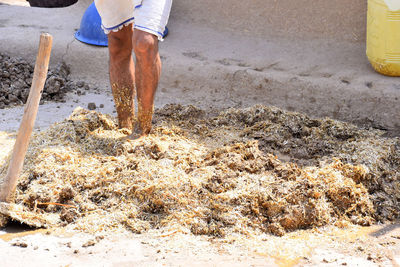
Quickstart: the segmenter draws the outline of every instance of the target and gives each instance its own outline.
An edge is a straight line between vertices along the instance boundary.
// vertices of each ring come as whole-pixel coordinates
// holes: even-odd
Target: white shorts
[[[101,17],[103,30],[107,34],[112,31],[115,32],[125,26],[133,23],[135,28],[156,35],[160,41],[163,39],[163,35],[169,16],[172,4],[172,0],[94,0],[97,9]]]

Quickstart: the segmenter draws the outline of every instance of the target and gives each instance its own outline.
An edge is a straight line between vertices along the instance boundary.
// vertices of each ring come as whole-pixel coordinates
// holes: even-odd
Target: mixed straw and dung
[[[260,106],[244,109],[232,109],[206,112],[191,106],[169,105],[155,112],[153,132],[147,137],[137,140],[125,140],[127,131],[118,129],[115,119],[109,116],[79,108],[67,119],[34,136],[29,149],[16,195],[16,202],[23,205],[40,216],[56,216],[55,224],[90,232],[103,231],[123,227],[139,234],[151,229],[179,229],[198,235],[207,235],[223,237],[232,233],[247,234],[258,231],[282,235],[289,231],[345,222],[368,225],[376,221],[398,218],[400,206],[400,140],[395,138],[383,138],[381,131],[360,129],[352,125],[327,119],[317,120],[298,113],[285,112],[276,108]],[[6,169],[4,165],[2,175]]]

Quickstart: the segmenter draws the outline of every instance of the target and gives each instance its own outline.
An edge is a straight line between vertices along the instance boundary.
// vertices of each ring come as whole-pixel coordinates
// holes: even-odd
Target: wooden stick
[[[24,160],[28,146],[30,137],[33,129],[36,117],[41,96],[47,76],[49,62],[52,44],[52,36],[47,33],[42,33],[40,37],[39,48],[31,86],[29,96],[25,106],[24,113],[18,133],[9,165],[7,174],[4,179],[0,187],[0,201],[7,202],[11,202],[18,182],[19,175],[22,169]]]

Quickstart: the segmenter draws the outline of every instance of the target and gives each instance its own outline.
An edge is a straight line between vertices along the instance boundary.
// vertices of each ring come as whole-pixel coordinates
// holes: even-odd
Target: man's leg
[[[133,46],[136,57],[136,69],[135,73],[136,85],[138,100],[138,117],[139,135],[146,135],[151,131],[152,123],[152,118],[154,107],[154,98],[160,77],[161,67],[161,62],[158,50],[158,39],[155,35],[136,29],[135,28],[133,35]]]
[[[110,60],[109,67],[110,77],[110,81],[115,104],[118,116],[119,127],[131,129],[134,121],[135,110],[134,109],[135,87],[135,69],[132,57],[132,38],[133,30],[132,25],[129,25],[116,32],[110,32],[108,35],[108,40]]]

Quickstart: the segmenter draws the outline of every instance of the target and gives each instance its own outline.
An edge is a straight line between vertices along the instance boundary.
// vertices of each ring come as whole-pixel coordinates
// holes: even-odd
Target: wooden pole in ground
[[[9,165],[7,173],[3,180],[2,184],[0,186],[0,202],[11,202],[18,182],[19,175],[22,169],[24,160],[35,121],[41,96],[47,76],[48,68],[52,45],[52,36],[47,33],[42,33],[40,37],[39,49],[34,70],[33,78],[28,99],[24,109],[24,113],[18,133]]]

